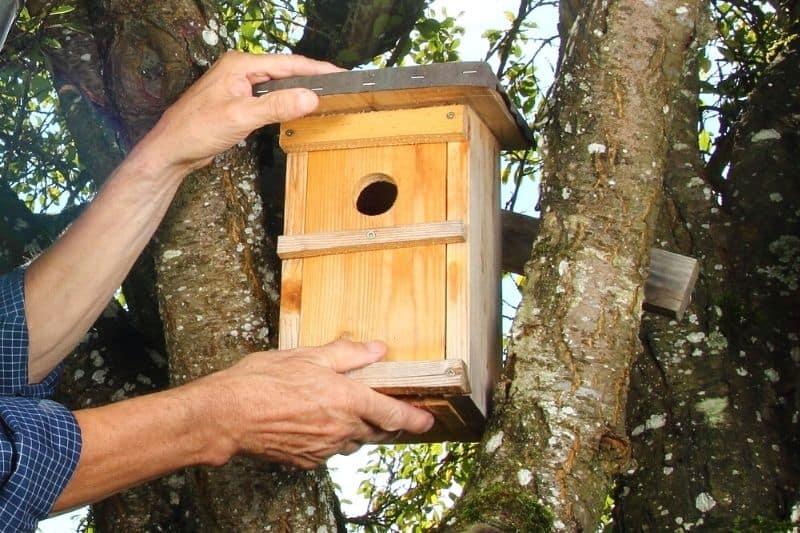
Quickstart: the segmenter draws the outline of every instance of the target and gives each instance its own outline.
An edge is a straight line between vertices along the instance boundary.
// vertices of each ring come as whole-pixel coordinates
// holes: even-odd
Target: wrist
[[[195,169],[188,164],[175,159],[170,143],[163,138],[166,133],[161,122],[158,122],[133,148],[121,165],[130,167],[143,177],[155,179],[161,182],[174,183],[180,183],[181,180]]]
[[[192,463],[219,466],[229,461],[238,451],[235,437],[226,428],[225,422],[230,415],[230,410],[226,408],[230,394],[216,386],[212,377],[206,377],[174,390],[186,397],[182,403],[187,406],[187,428],[189,432],[190,452],[193,458]]]

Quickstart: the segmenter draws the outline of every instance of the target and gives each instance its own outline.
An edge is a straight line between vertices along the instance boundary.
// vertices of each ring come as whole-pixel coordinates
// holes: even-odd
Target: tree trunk
[[[695,30],[703,14],[701,3],[629,1],[586,3],[568,33],[550,112],[542,194],[544,215],[528,268],[520,309],[512,327],[505,378],[496,394],[498,409],[482,443],[474,475],[442,529],[457,532],[482,524],[506,531],[595,530],[616,473],[627,466],[631,451],[623,422],[631,361],[640,348],[636,333],[641,315],[643,279],[653,238],[665,161],[666,106],[678,86],[686,58],[696,53]]]
[[[369,62],[375,57],[394,48],[400,38],[408,36],[425,7],[426,0],[314,0],[305,3],[305,13],[308,20],[308,26],[301,39],[293,48],[295,53],[330,61],[344,68],[351,68]]]
[[[743,120],[735,127],[733,157],[727,181],[712,194],[712,183],[703,182],[694,126],[697,106],[694,96],[676,104],[676,120],[670,136],[673,154],[666,184],[668,204],[661,221],[660,235],[679,251],[695,255],[703,262],[702,275],[686,322],[678,324],[654,316],[643,324],[642,333],[647,350],[635,369],[628,418],[634,429],[634,453],[640,468],[624,479],[614,520],[622,531],[661,530],[678,527],[723,530],[785,530],[793,507],[798,503],[798,391],[800,352],[798,345],[798,267],[800,256],[798,216],[800,190],[795,179],[799,169],[797,160],[800,95],[797,91],[800,59],[797,40],[774,61],[750,99]],[[664,418],[664,427],[647,426],[653,416]],[[696,79],[687,85],[692,95],[697,93]]]

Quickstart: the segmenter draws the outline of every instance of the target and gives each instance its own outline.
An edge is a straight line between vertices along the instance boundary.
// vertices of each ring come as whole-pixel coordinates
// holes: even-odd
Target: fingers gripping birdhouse
[[[490,392],[500,366],[500,265],[499,150],[528,146],[531,133],[505,99],[491,70],[485,63],[450,63],[438,65],[342,73],[264,83],[255,88],[257,94],[293,87],[306,87],[320,94],[320,106],[313,115],[281,124],[280,145],[287,154],[285,229],[277,244],[282,268],[279,345],[283,349],[323,344],[343,337],[359,341],[382,340],[389,346],[386,360],[350,373],[351,377],[385,393],[404,398],[433,412],[437,424],[424,436],[409,436],[416,441],[477,440],[491,406]]]

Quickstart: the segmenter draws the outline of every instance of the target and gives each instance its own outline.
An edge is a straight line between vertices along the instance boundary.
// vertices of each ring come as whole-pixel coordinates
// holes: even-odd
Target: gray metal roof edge
[[[453,62],[424,65],[341,72],[314,76],[303,76],[265,82],[254,85],[253,94],[257,96],[280,90],[292,88],[307,88],[320,95],[351,94],[395,90],[453,86],[462,86],[485,87],[499,93],[525,139],[533,146],[535,145],[533,134],[523,116],[515,107],[488,63],[479,61]]]

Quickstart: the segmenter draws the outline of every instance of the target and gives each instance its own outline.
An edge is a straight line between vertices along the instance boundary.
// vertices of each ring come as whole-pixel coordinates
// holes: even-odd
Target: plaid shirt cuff
[[[80,430],[72,413],[63,406],[53,401],[19,397],[0,397],[0,530],[5,531],[34,531],[39,520],[46,518],[56,500],[74,473],[80,456],[81,444]]]
[[[28,332],[24,307],[24,269],[20,268],[0,278],[0,396],[24,396],[34,398],[47,398],[53,395],[60,376],[61,366],[57,368],[41,382],[36,384],[28,384]]]

